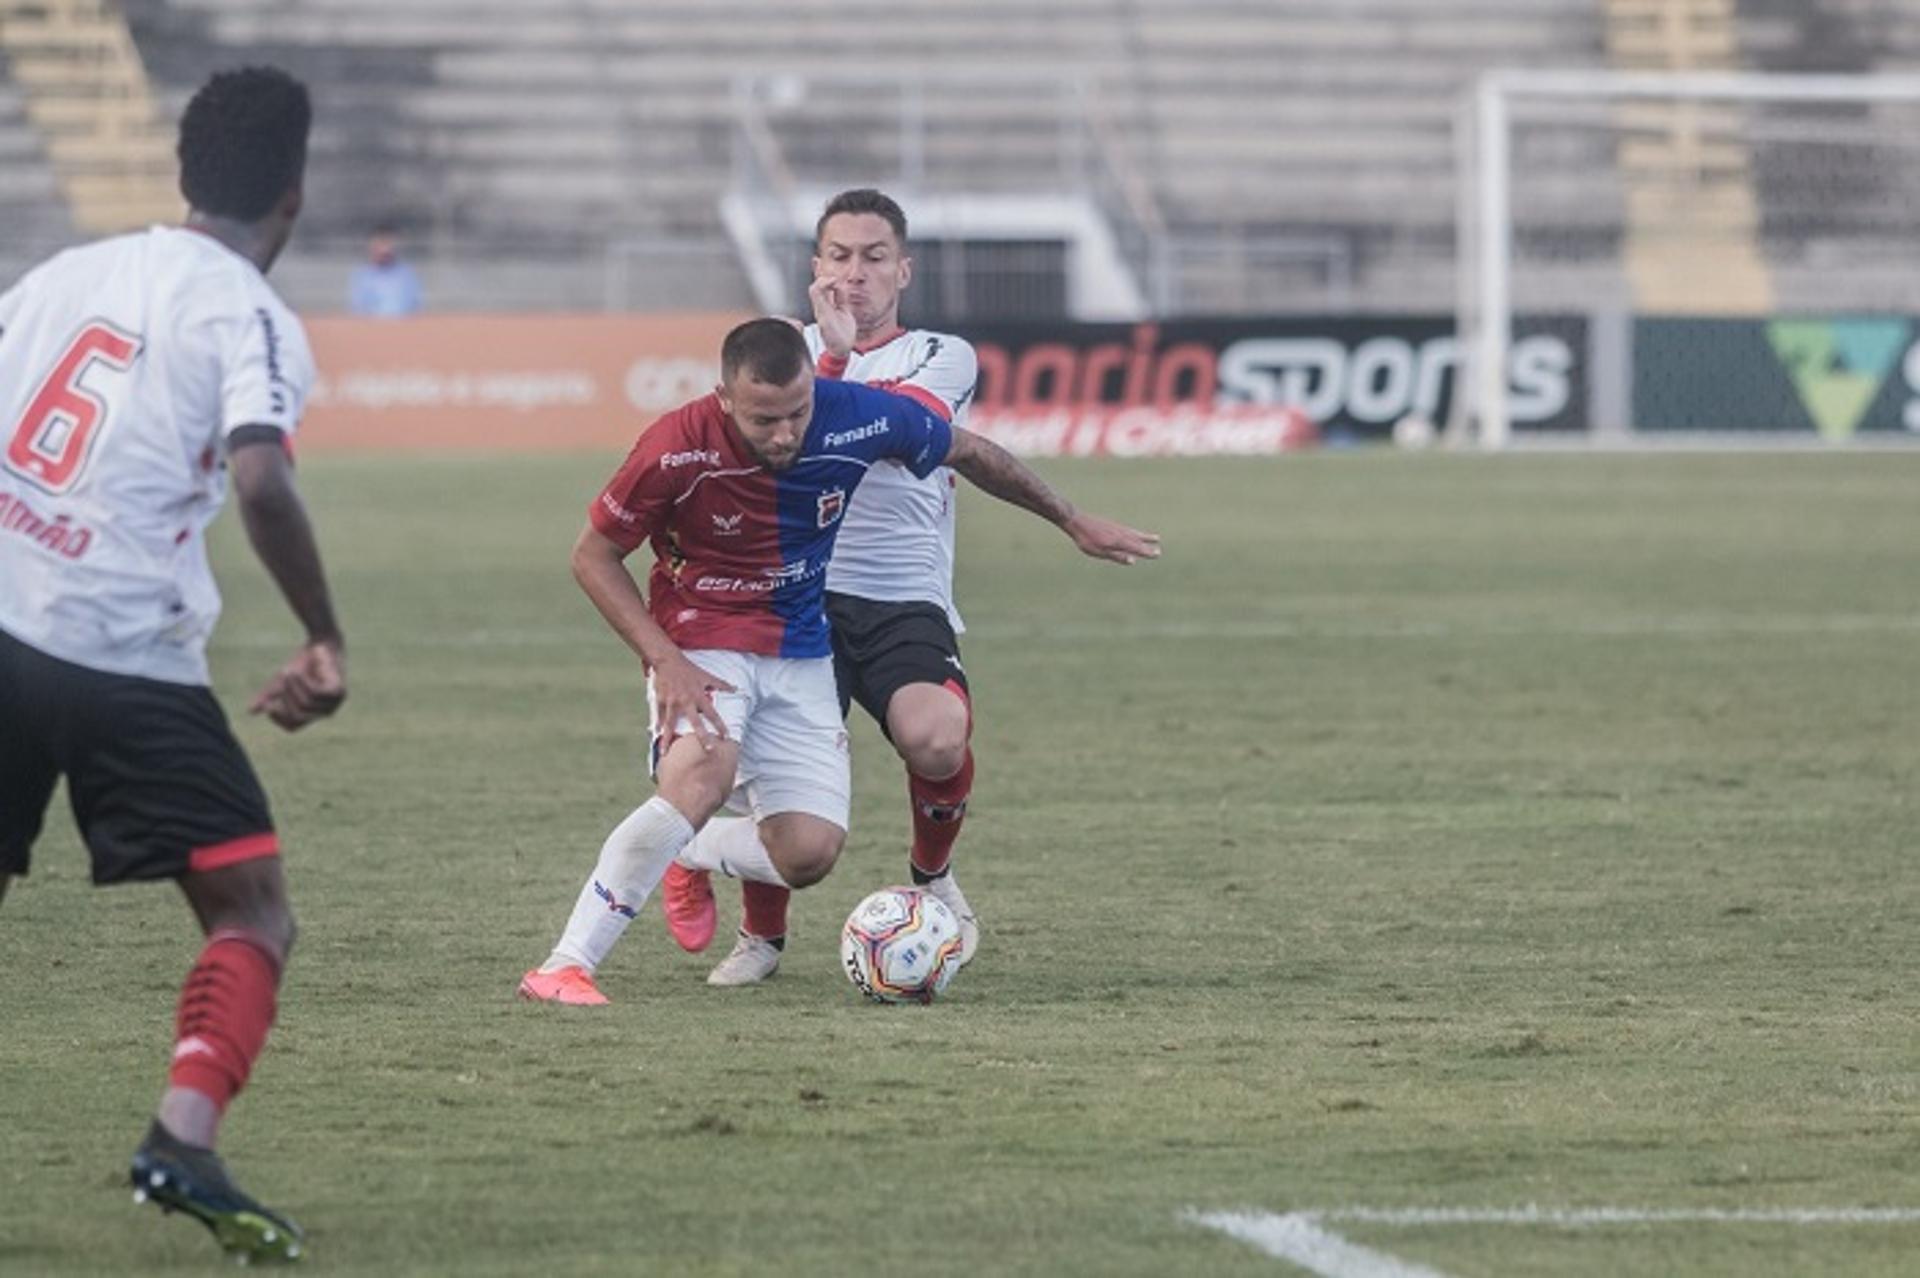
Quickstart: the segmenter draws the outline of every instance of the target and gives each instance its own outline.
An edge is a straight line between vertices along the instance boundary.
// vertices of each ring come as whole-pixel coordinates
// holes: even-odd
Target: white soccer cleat
[[[781,952],[771,941],[740,932],[731,952],[709,972],[706,983],[719,987],[735,987],[760,983],[778,971]]]
[[[959,923],[961,946],[950,961],[956,971],[972,959],[977,949],[979,930],[977,918],[958,885],[951,870],[921,886],[949,908]]]

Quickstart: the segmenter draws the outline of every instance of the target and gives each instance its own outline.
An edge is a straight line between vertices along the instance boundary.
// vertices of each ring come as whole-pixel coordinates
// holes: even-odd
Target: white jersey
[[[965,630],[952,598],[955,549],[955,475],[944,466],[919,480],[902,465],[884,464],[872,467],[849,503],[828,569],[826,587],[829,591],[888,602],[930,602],[944,609],[957,633]],[[963,425],[977,382],[977,358],[971,345],[961,338],[922,330],[908,330],[872,350],[855,350],[842,377],[914,396],[941,412],[954,425]],[[809,349],[816,362],[825,347],[815,324],[804,330]]]
[[[207,561],[203,535],[225,500],[227,435],[239,426],[264,425],[292,433],[313,380],[313,361],[303,328],[253,263],[206,234],[181,228],[156,227],[66,251],[36,267],[0,299],[0,629],[54,657],[99,670],[189,684],[209,682],[204,648],[220,612],[220,597]]]

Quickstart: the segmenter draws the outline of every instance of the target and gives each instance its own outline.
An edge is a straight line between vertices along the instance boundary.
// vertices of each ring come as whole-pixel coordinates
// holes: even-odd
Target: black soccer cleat
[[[189,1145],[172,1136],[155,1120],[132,1160],[130,1174],[136,1203],[153,1202],[165,1212],[182,1211],[206,1225],[222,1248],[243,1265],[251,1262],[288,1263],[302,1258],[305,1235],[292,1221],[260,1205],[233,1185],[219,1157],[210,1149]]]

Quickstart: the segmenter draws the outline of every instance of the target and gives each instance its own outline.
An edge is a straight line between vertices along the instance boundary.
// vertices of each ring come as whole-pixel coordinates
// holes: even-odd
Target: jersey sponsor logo
[[[817,527],[826,528],[839,519],[845,509],[846,495],[843,488],[835,488],[819,494],[817,501]]]
[[[824,559],[816,563],[801,559],[763,570],[761,577],[754,578],[709,574],[698,577],[693,584],[694,590],[711,593],[771,593],[784,587],[802,583],[824,572],[826,564]]]
[[[256,315],[261,325],[264,341],[264,355],[269,387],[271,412],[277,416],[286,416],[289,406],[288,387],[283,375],[279,354],[280,346],[279,334],[271,314],[265,307],[256,308]]]
[[[601,505],[604,510],[623,525],[632,526],[637,522],[638,516],[633,512],[620,505],[610,494],[602,493],[600,500]]]
[[[66,559],[77,560],[84,556],[94,538],[92,530],[86,526],[73,524],[65,513],[49,520],[36,512],[18,497],[0,493],[0,530],[15,533]]]
[[[713,525],[713,535],[717,537],[728,537],[740,535],[743,515],[740,511],[727,516],[716,512],[711,514]]]
[[[722,460],[717,450],[705,450],[695,449],[664,454],[659,462],[662,469],[671,469],[686,465],[697,463],[718,466]]]
[[[888,431],[888,419],[881,417],[864,426],[841,432],[830,432],[824,435],[822,442],[824,447],[833,448],[856,442],[884,434]]]

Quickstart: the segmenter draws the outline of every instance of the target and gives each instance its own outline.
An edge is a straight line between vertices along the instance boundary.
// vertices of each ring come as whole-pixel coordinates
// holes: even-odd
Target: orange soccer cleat
[[[578,1006],[606,1005],[610,1002],[598,989],[589,973],[581,966],[566,966],[551,972],[544,972],[537,969],[527,972],[518,986],[519,997],[528,1000]]]
[[[677,944],[686,951],[696,953],[707,949],[716,933],[717,910],[709,871],[688,869],[676,862],[669,865],[662,883],[661,900],[669,930]]]

